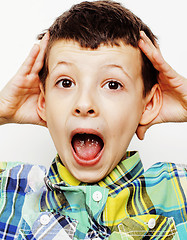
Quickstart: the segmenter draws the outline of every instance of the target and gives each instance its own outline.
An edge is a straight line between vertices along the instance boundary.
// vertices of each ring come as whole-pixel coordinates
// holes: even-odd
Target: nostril
[[[88,111],[89,114],[93,114],[94,112],[94,110],[92,109]]]
[[[91,108],[88,112],[89,114],[93,114],[94,112],[93,108],[92,110]]]
[[[91,109],[89,110],[76,108],[74,111],[74,114],[77,116],[87,116],[85,115],[89,116],[89,115],[93,116],[95,113],[94,109]]]
[[[78,114],[80,114],[80,110],[78,109],[77,109],[74,111]]]

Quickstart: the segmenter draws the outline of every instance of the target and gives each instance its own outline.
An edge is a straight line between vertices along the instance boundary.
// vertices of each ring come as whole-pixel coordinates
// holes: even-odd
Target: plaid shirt
[[[137,240],[142,239],[174,239],[187,240],[187,172],[185,168],[171,163],[157,163],[144,173],[138,152],[127,152],[126,159],[123,159],[109,175],[96,184],[88,184],[82,183],[70,175],[66,168],[62,165],[58,156],[55,158],[47,176],[44,167],[33,165],[18,163],[0,163],[0,239],[5,239],[9,240],[16,239],[29,239],[56,240],[61,239],[65,240],[76,239],[107,239],[111,240],[126,239],[133,239]]]

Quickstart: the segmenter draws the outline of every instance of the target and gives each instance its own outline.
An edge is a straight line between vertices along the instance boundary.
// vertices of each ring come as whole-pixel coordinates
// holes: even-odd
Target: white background
[[[68,0],[4,0],[0,0],[0,90],[15,73],[24,60],[36,39],[36,36],[51,25],[56,17],[76,3],[82,1]],[[186,28],[187,18],[187,0],[182,0],[121,0],[123,4],[141,18],[151,29],[158,36],[162,52],[166,60],[181,74],[187,77],[187,62],[186,58],[187,54],[187,32]],[[7,124],[9,125],[0,126],[0,161],[22,161],[41,164],[49,167],[50,163],[56,154],[56,152],[47,129],[39,126]],[[187,141],[187,123],[173,124],[169,124],[158,125],[149,129],[144,140],[140,142],[135,136],[130,145],[129,149],[139,151],[146,169],[155,162],[162,161],[170,161],[180,163],[187,163],[186,145]]]

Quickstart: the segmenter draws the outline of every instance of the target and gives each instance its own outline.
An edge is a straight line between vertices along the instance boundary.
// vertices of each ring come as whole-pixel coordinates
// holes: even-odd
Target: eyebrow
[[[123,73],[131,80],[132,80],[132,78],[125,70],[122,66],[117,64],[112,63],[110,64],[105,65],[102,67],[107,68],[117,68],[121,70],[122,70]],[[56,67],[60,65],[72,66],[75,65],[71,62],[65,61],[61,61],[57,62],[57,63],[52,69],[52,73]]]
[[[103,66],[105,67],[103,68],[117,68],[121,70],[122,70],[123,73],[131,80],[132,80],[132,78],[125,70],[121,65],[115,64],[108,64]]]
[[[62,65],[70,66],[75,65],[73,63],[66,61],[61,61],[57,62],[53,68],[52,67],[51,72],[53,72],[57,66]]]

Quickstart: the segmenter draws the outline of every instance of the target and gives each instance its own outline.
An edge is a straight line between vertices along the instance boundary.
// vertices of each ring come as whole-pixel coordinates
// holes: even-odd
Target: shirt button
[[[148,222],[148,226],[151,230],[152,229],[154,228],[156,224],[156,220],[153,218],[151,218]]]
[[[42,215],[40,218],[40,223],[43,225],[47,225],[50,221],[50,217],[47,215]]]
[[[102,193],[99,191],[95,191],[93,194],[93,200],[97,202],[99,202],[102,198]]]

